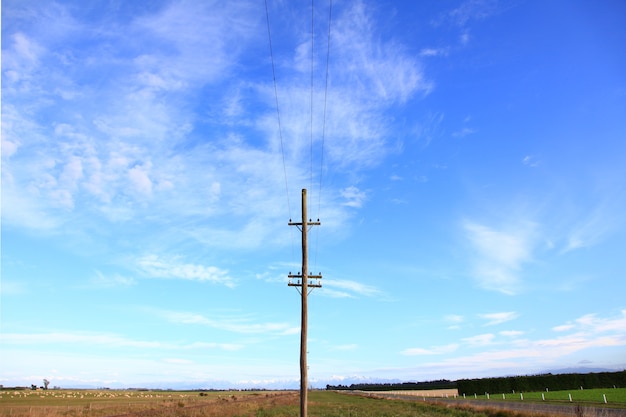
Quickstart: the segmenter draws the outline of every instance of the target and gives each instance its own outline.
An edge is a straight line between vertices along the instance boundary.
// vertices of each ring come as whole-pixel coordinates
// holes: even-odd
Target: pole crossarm
[[[306,222],[306,225],[314,226],[315,225],[321,225],[319,218],[317,221],[313,221],[309,220],[310,221]],[[289,227],[290,226],[301,226],[304,224],[301,222],[291,222],[292,221],[288,222]]]
[[[323,278],[321,274],[317,275],[313,275],[309,274],[308,279],[307,287],[316,288],[321,288],[322,284],[318,281]],[[303,277],[301,274],[291,274],[287,275],[290,280],[287,286],[298,287],[302,287],[303,285],[301,281]],[[298,279],[298,282],[293,282],[292,279]]]

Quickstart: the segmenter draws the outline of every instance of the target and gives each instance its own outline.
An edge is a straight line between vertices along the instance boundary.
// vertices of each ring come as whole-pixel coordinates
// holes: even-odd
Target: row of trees
[[[500,393],[542,391],[548,390],[553,391],[579,389],[626,387],[626,370],[618,372],[605,372],[595,373],[547,374],[491,378],[473,379],[466,379],[451,381],[445,379],[425,382],[383,383],[365,383],[346,385],[327,385],[326,390],[350,390],[377,391],[446,389],[457,388],[460,395],[464,394],[468,395],[488,393],[496,394]]]
[[[469,395],[486,393],[500,393],[542,391],[548,390],[552,391],[576,389],[608,388],[617,387],[626,387],[626,370],[618,372],[609,372],[578,374],[574,373],[570,374],[558,374],[554,375],[550,373],[538,375],[491,378],[475,379],[465,379],[456,381],[458,391],[460,395],[465,394]]]
[[[409,390],[424,390],[445,389],[456,388],[456,384],[455,382],[443,379],[441,380],[422,382],[387,383],[379,383],[375,384],[371,383],[351,384],[350,386],[342,385],[327,385],[326,390],[352,390],[375,391]]]

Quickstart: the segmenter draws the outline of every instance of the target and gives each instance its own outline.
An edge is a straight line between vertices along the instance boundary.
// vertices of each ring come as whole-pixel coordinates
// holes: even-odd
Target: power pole
[[[301,287],[299,291],[301,295],[301,334],[300,357],[300,371],[301,375],[300,388],[300,413],[301,417],[307,417],[308,378],[307,355],[308,305],[308,297],[309,289],[317,288],[321,287],[320,279],[322,278],[321,274],[317,275],[308,275],[308,249],[307,234],[309,226],[320,225],[319,218],[315,223],[307,219],[306,189],[302,189],[302,222],[295,222],[289,221],[289,226],[297,226],[302,232],[302,274],[293,274],[289,273],[289,286]],[[292,279],[298,279],[294,283]]]

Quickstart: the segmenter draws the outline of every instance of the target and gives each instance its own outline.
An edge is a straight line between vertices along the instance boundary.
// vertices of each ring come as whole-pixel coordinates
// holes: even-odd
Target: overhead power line
[[[277,91],[277,86],[273,53],[270,27],[269,14],[267,0],[265,0],[265,5],[267,26],[269,43],[271,59],[273,80],[275,99],[279,133],[281,149],[281,153],[283,166],[285,186],[289,216],[291,218],[291,213],[287,175],[286,165],[282,131],[279,107]]]

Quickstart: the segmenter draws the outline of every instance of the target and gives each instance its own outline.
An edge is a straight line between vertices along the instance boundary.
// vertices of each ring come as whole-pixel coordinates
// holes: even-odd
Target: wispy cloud
[[[449,324],[448,329],[459,329],[461,324],[466,320],[463,316],[454,314],[449,314],[451,315],[447,315],[443,318],[444,322],[445,322]]]
[[[498,291],[507,294],[514,294],[520,290],[520,284],[518,274],[522,264],[531,260],[534,243],[533,224],[526,224],[504,230],[498,230],[477,223],[466,221],[463,225],[466,235],[473,247],[476,255],[473,262],[474,276],[481,287],[494,291]]]
[[[341,190],[341,194],[345,202],[342,204],[349,207],[360,208],[363,204],[366,199],[366,193],[358,189],[357,187],[352,186],[345,189]]]
[[[508,337],[516,337],[521,336],[526,332],[521,331],[511,330],[507,331],[503,331],[499,332],[500,335]]]
[[[436,20],[432,23],[438,24],[447,21],[459,26],[465,26],[470,22],[483,20],[495,14],[499,11],[499,4],[498,0],[467,0],[455,9],[450,10],[443,14]]]
[[[299,332],[299,327],[294,326],[287,323],[275,323],[271,322],[265,323],[256,323],[246,316],[220,316],[216,318],[212,318],[196,313],[175,311],[157,310],[153,310],[154,313],[171,323],[181,324],[200,325],[206,326],[235,333],[252,334],[292,335]]]
[[[143,8],[112,31],[104,19],[85,23],[72,19],[72,10],[61,5],[27,9],[29,17],[41,23],[42,32],[12,34],[3,55],[3,71],[14,81],[3,84],[3,222],[31,229],[55,231],[72,221],[75,230],[101,230],[102,221],[123,230],[126,223],[141,218],[154,225],[142,234],[147,242],[173,242],[191,238],[216,248],[252,248],[270,244],[281,245],[285,240],[273,225],[286,216],[284,175],[277,126],[274,93],[271,83],[259,79],[240,72],[241,60],[256,56],[265,61],[269,51],[258,46],[266,30],[250,1],[216,6],[177,0],[157,9]],[[337,169],[336,184],[327,188],[327,212],[340,221],[349,209],[362,208],[367,195],[353,185],[352,175],[383,160],[388,153],[390,120],[384,114],[395,105],[428,93],[432,87],[417,58],[397,41],[374,38],[372,12],[362,3],[357,1],[333,15],[333,55],[330,72],[334,75],[327,101],[326,125],[325,160]],[[303,74],[291,49],[275,57],[281,68],[277,79],[289,190],[299,190],[308,178],[304,162],[310,149],[310,91],[302,86]],[[91,47],[78,54],[69,39],[89,39]],[[323,93],[315,92],[314,118],[321,121]],[[211,277],[205,268],[202,279],[217,280],[224,278],[217,270]],[[81,85],[81,79],[102,79],[100,86]],[[321,138],[321,123],[314,123],[315,146]],[[339,227],[339,222],[326,222],[326,227]],[[202,99],[191,92],[203,90]],[[55,36],[40,35],[49,29]]]
[[[563,332],[568,331],[574,328],[575,326],[574,324],[568,323],[570,324],[566,324],[553,327],[552,330],[556,332]]]
[[[535,155],[527,155],[522,159],[522,163],[526,166],[533,168],[534,168],[540,165],[540,162]]]
[[[428,57],[443,56],[447,56],[449,52],[449,48],[423,48],[419,53],[420,56]]]
[[[408,356],[435,355],[447,354],[451,353],[455,351],[459,348],[459,344],[448,344],[450,345],[437,346],[429,348],[408,348],[401,352],[401,354]]]
[[[110,333],[84,332],[48,332],[44,333],[3,333],[3,344],[14,346],[27,346],[58,345],[77,344],[111,348],[128,348],[162,350],[180,350],[209,349],[236,350],[241,349],[242,345],[224,343],[204,342],[194,342],[190,343],[176,342],[155,341],[137,340]]]
[[[596,245],[616,230],[622,227],[624,223],[621,216],[616,213],[620,211],[613,200],[612,204],[606,201],[595,206],[590,212],[583,216],[576,222],[573,225],[566,238],[566,246],[562,249],[561,253],[566,253],[578,249]]]
[[[553,330],[557,332],[563,332],[573,330],[584,332],[600,333],[605,332],[626,332],[626,310],[621,310],[621,317],[608,319],[606,318],[601,318],[597,317],[597,314],[587,314],[571,322],[558,326],[553,327]]]
[[[343,298],[351,298],[357,296],[364,296],[369,297],[378,296],[382,294],[380,290],[373,286],[367,285],[356,281],[346,280],[339,280],[332,279],[328,280],[323,280],[323,285],[322,292],[332,297]]]
[[[91,284],[97,288],[129,287],[135,284],[135,280],[131,277],[126,277],[116,273],[110,275],[106,275],[99,271],[95,271],[95,277],[92,277]]]
[[[470,337],[461,339],[464,343],[470,346],[475,347],[480,346],[478,347],[486,346],[492,344],[495,337],[495,334],[483,334]]]
[[[425,366],[440,371],[454,368],[457,373],[471,372],[475,373],[477,369],[482,369],[491,374],[497,374],[522,368],[527,369],[545,370],[555,366],[563,366],[569,362],[561,362],[565,358],[572,358],[574,354],[581,356],[588,352],[591,357],[602,357],[606,349],[626,347],[626,309],[614,316],[601,318],[593,314],[583,316],[568,323],[567,327],[559,326],[559,333],[570,332],[553,338],[545,338],[534,340],[516,338],[523,333],[519,331],[505,331],[498,333],[507,339],[498,339],[495,335],[490,333],[464,338],[447,346],[465,347],[468,349],[457,349],[440,362],[430,362]],[[406,349],[402,354],[433,355],[446,349],[434,347],[429,349],[419,348]],[[470,349],[479,349],[477,353],[464,353]],[[454,352],[461,352],[460,356],[454,354]],[[623,356],[616,359],[623,361]]]
[[[459,130],[452,133],[452,136],[455,137],[462,138],[469,135],[476,133],[476,130],[472,128],[468,127],[463,127],[463,128]]]
[[[496,325],[510,321],[515,319],[519,317],[519,314],[515,312],[499,312],[497,313],[478,314],[480,315],[478,316],[489,321],[483,325],[486,326],[491,326]]]
[[[178,279],[217,283],[232,287],[234,286],[234,280],[228,275],[228,271],[212,266],[207,266],[180,262],[178,258],[165,258],[154,255],[147,255],[137,259],[137,265],[140,271],[148,277],[159,278]]]
[[[445,316],[444,319],[446,322],[455,323],[460,323],[464,321],[465,320],[463,316],[454,314],[450,314]]]

